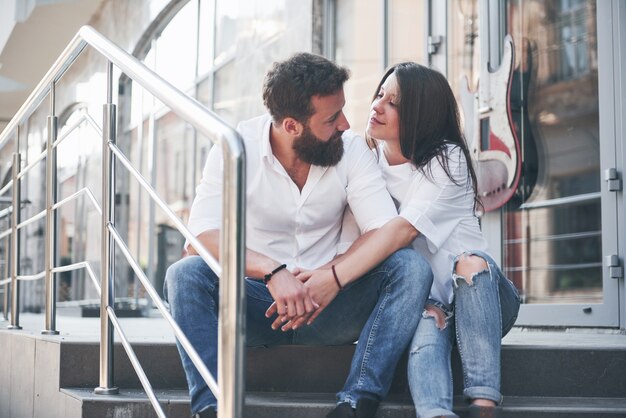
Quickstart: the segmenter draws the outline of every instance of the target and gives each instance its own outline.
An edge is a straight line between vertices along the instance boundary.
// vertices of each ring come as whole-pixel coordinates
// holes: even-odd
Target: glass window
[[[408,0],[388,0],[389,2],[389,60],[389,65],[407,61],[414,61],[423,64],[425,37],[425,27],[423,18],[425,9],[425,5],[423,1]]]
[[[184,91],[188,90],[192,86],[195,79],[196,65],[197,33],[197,2],[191,1],[182,8],[165,28],[160,36],[157,40],[156,61],[156,72],[161,76],[169,81],[178,88]]]
[[[216,58],[218,58],[225,53],[233,54],[236,45],[237,33],[238,2],[229,0],[217,0],[216,11],[216,31],[215,54]]]
[[[215,73],[214,96],[214,103],[213,107],[216,113],[222,117],[226,121],[234,125],[237,123],[236,118],[236,109],[238,102],[238,81],[236,78],[234,61],[230,61],[229,63],[223,66]]]
[[[419,1],[403,0],[389,0],[388,11],[388,34],[384,37],[383,13],[382,2],[366,2],[355,0],[337,0],[335,4],[335,35],[334,56],[337,63],[348,68],[352,74],[345,86],[346,105],[344,110],[353,130],[359,133],[364,133],[374,91],[384,72],[384,47],[386,47],[389,65],[407,61],[423,62],[425,43],[424,38],[425,12],[425,4]],[[383,45],[385,39],[388,39],[388,45]]]
[[[479,29],[478,0],[454,0],[449,3],[449,8],[447,28],[448,34],[448,79],[460,103],[461,97],[459,92],[469,90],[476,91],[480,70],[480,48],[478,28]]]
[[[350,70],[351,76],[345,86],[346,105],[344,110],[353,130],[360,133],[364,132],[369,112],[369,107],[377,84],[383,74],[382,49],[383,36],[382,32],[381,7],[372,7],[372,3],[355,0],[338,0],[336,4],[336,33],[335,56],[336,62]]]
[[[200,0],[198,23],[198,75],[202,76],[208,73],[212,67],[213,63],[214,51],[214,10],[215,4],[214,0]]]
[[[596,303],[602,301],[602,277],[599,134],[596,26],[595,2],[590,0],[510,0],[506,2],[507,30],[513,37],[515,61],[511,67],[510,97],[505,97],[512,133],[519,146],[517,155],[523,163],[519,169],[519,182],[512,196],[503,208],[503,269],[522,292],[525,303]],[[492,76],[479,63],[477,35],[477,1],[456,0],[450,3],[449,26],[450,80],[467,77],[473,92],[480,76],[480,85],[488,85]],[[473,103],[465,101],[466,118],[474,114],[473,124],[477,130],[482,126],[482,116],[467,111]],[[492,88],[491,95],[507,94],[507,89]],[[461,98],[465,86],[451,83]],[[465,134],[471,142],[478,137],[473,130]],[[479,171],[485,160],[476,163]]]

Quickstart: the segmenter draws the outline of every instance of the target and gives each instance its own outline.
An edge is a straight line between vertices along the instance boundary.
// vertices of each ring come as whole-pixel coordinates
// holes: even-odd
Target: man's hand
[[[297,318],[302,318],[306,320],[313,315],[320,306],[311,295],[309,288],[299,281],[292,273],[287,270],[283,269],[272,276],[267,286],[275,302],[270,306],[266,312],[266,317],[270,317],[277,313],[279,315],[272,325],[272,329],[276,330],[283,324],[291,321]]]
[[[336,297],[340,290],[335,281],[331,270],[327,269],[321,269],[310,271],[304,271],[296,276],[300,281],[305,283],[305,287],[309,288],[309,293],[319,306],[311,316],[293,318],[281,328],[284,332],[290,329],[296,329],[305,324],[308,325],[312,324],[319,315],[332,301]]]

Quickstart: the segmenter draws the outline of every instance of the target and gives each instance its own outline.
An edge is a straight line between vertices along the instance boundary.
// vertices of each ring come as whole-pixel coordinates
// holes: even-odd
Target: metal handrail
[[[173,328],[176,335],[209,387],[218,399],[218,417],[223,418],[241,417],[243,410],[243,371],[245,304],[241,279],[245,271],[244,215],[245,199],[245,167],[243,142],[235,130],[206,108],[174,87],[140,62],[90,27],[83,26],[52,66],[0,135],[0,148],[11,138],[15,138],[16,145],[13,160],[13,207],[10,233],[11,239],[11,328],[19,329],[19,277],[19,239],[16,229],[34,221],[32,218],[20,223],[20,178],[37,163],[46,158],[46,210],[34,218],[46,217],[46,268],[46,333],[57,333],[53,326],[56,310],[54,273],[61,271],[54,264],[56,246],[55,241],[56,211],[61,202],[56,202],[56,181],[51,179],[56,175],[56,147],[69,133],[57,138],[57,118],[55,114],[55,87],[57,82],[88,45],[107,59],[107,94],[102,127],[103,149],[102,208],[101,309],[100,383],[95,393],[117,393],[113,384],[112,361],[113,326],[117,329],[130,358],[134,355],[115,317],[113,288],[114,270],[113,244],[120,249],[161,312]],[[193,235],[115,145],[117,126],[116,106],[113,102],[113,65],[119,69],[202,134],[223,148],[224,165],[222,234],[220,243],[222,254],[219,264]],[[218,339],[218,384],[213,377],[166,309],[158,295],[116,231],[111,199],[115,184],[115,161],[119,161],[138,181],[140,185],[165,212],[179,230],[221,279]],[[50,97],[50,115],[48,119],[48,139],[46,151],[24,169],[20,170],[21,158],[19,152],[20,125],[38,108],[48,93]],[[153,405],[154,391],[139,377]],[[80,191],[65,199],[64,203],[79,196]],[[0,194],[8,191],[11,185],[7,184],[0,190]],[[86,192],[89,198],[95,202],[92,192]]]

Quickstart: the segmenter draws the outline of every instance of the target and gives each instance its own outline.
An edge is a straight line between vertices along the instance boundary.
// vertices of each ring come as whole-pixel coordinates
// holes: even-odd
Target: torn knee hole
[[[445,329],[446,325],[446,318],[444,313],[442,309],[433,305],[426,305],[423,316],[426,318],[432,318],[435,320],[437,328],[441,330]]]
[[[457,278],[462,278],[471,286],[473,283],[474,276],[479,273],[488,269],[488,265],[485,258],[475,255],[462,254],[458,259],[456,263],[454,273]]]

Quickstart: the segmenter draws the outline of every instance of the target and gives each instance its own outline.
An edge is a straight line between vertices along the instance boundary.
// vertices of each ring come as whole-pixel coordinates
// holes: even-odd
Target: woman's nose
[[[372,104],[372,110],[379,114],[383,112],[382,111],[383,108],[380,103],[380,100],[375,100]]]

